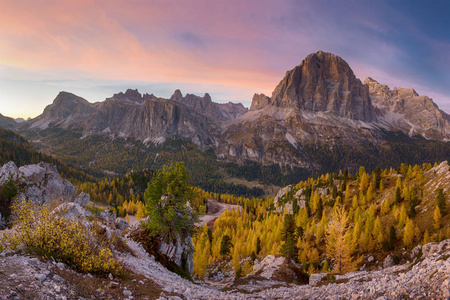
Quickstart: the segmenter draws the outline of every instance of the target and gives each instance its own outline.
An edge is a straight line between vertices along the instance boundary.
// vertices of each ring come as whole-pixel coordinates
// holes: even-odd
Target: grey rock
[[[48,277],[44,274],[39,274],[35,275],[35,278],[41,282],[46,281],[44,280]]]
[[[385,259],[383,263],[383,267],[386,268],[390,267],[395,265],[395,263],[391,255],[388,255]]]
[[[125,297],[130,297],[132,294],[132,292],[128,290],[124,290],[123,293]]]
[[[122,231],[126,229],[129,225],[127,221],[120,218],[116,218],[115,223],[115,227]]]
[[[57,267],[60,269],[65,269],[65,267],[66,267],[64,263],[60,262],[58,264],[57,262]]]
[[[84,208],[89,204],[90,200],[90,195],[87,194],[83,192],[82,192],[75,198],[74,203],[80,204],[79,205]]]
[[[0,168],[0,183],[6,182],[12,173],[13,178],[24,187],[21,190],[17,197],[20,199],[26,199],[35,201],[39,204],[43,204],[53,200],[73,201],[75,198],[77,188],[65,179],[62,179],[59,175],[55,166],[42,162],[36,165],[37,164],[28,165],[17,168],[13,162],[9,162]]]
[[[323,278],[327,276],[327,273],[314,273],[316,274],[311,274],[309,278],[309,285],[312,286],[316,286]]]
[[[417,257],[422,248],[422,246],[421,245],[417,245],[411,252],[410,254],[410,258],[413,259]]]
[[[56,208],[54,209],[54,213],[64,216],[66,218],[72,219],[85,218],[86,214],[86,212],[79,204],[71,202],[67,202],[69,203],[64,203],[60,205]]]
[[[371,256],[366,260],[370,263],[373,262],[375,260],[373,256]]]
[[[23,285],[24,284],[19,284],[17,288],[18,291],[22,293],[23,291],[24,293],[25,289]]]
[[[191,236],[187,238],[181,243],[181,238],[178,236],[175,243],[168,243],[164,241],[160,241],[158,252],[165,256],[170,260],[176,264],[181,267],[182,265],[182,257],[185,256],[187,257],[186,266],[190,274],[192,274],[194,265],[193,258],[194,250],[193,252],[194,247]]]
[[[19,172],[23,177],[26,181],[30,181],[35,183],[36,184],[40,184],[43,180],[46,174],[46,169],[38,165],[32,164],[34,165],[26,165],[19,168]]]
[[[54,275],[53,276],[53,280],[57,282],[63,282],[64,280],[62,277],[56,274]]]
[[[2,166],[0,169],[0,184],[2,184],[8,180],[11,175],[14,180],[18,180],[19,176],[20,176],[18,170],[18,169],[14,162],[10,161]]]

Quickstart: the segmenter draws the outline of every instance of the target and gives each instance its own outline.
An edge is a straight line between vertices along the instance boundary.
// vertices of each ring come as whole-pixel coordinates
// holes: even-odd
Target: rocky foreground
[[[243,284],[236,284],[226,287],[227,291],[220,290],[216,287],[191,282],[167,270],[151,256],[138,244],[128,240],[128,246],[132,249],[132,253],[122,253],[118,254],[125,267],[133,272],[129,280],[120,280],[111,276],[107,278],[97,278],[88,274],[84,275],[66,269],[65,265],[51,261],[44,261],[20,253],[4,252],[0,254],[0,299],[84,299],[92,297],[98,299],[294,299],[450,299],[450,240],[445,240],[440,243],[431,243],[415,249],[409,262],[375,271],[360,271],[336,276],[331,280],[324,274],[312,275],[309,285],[288,285],[276,288],[276,282],[270,281],[260,283],[242,279]],[[88,282],[89,290],[81,291],[86,288],[82,281]],[[91,291],[92,295],[87,295],[85,291]]]

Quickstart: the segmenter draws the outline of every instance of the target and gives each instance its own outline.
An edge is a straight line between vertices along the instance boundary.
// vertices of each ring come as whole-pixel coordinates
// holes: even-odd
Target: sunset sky
[[[398,86],[413,88],[420,94],[430,96],[443,110],[450,112],[450,1],[295,1],[235,0],[219,1],[185,0],[181,1],[163,0],[91,0],[43,1],[0,0],[0,114],[13,117],[36,117],[63,90],[79,95],[91,102],[102,101],[113,94],[131,88],[168,98],[178,87],[182,92],[202,95],[208,91],[216,102],[241,102],[248,107],[253,94],[262,92],[269,95],[287,71],[299,64],[310,53],[320,50],[335,53],[346,60],[361,80],[369,76],[392,87]]]

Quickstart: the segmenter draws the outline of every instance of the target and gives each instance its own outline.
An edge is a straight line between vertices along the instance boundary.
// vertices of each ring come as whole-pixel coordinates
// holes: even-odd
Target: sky
[[[164,97],[170,97],[174,90],[200,95],[208,92],[215,102],[240,102],[249,107],[254,93],[264,93],[269,96],[287,71],[300,64],[307,55],[320,50],[337,54],[349,63],[356,76],[362,80],[369,76],[391,87],[413,88],[421,95],[430,96],[445,112],[450,112],[450,1],[393,1],[331,0],[293,1],[243,0],[212,1],[196,0],[68,0],[62,1],[26,0],[0,0],[0,114],[13,117],[36,117],[50,104],[60,91],[71,92],[92,102],[102,101],[116,93],[130,88]]]

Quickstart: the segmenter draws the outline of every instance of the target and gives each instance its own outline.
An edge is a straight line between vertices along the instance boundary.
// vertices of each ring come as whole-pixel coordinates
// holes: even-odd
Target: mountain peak
[[[272,95],[270,103],[275,106],[282,107],[294,107],[301,110],[312,112],[325,112],[332,113],[341,117],[371,122],[376,118],[371,103],[367,86],[363,85],[360,80],[356,78],[348,63],[340,57],[334,54],[322,51],[318,51],[307,56],[300,65],[287,72],[274,91]]]
[[[70,115],[77,114],[91,114],[94,110],[93,105],[83,98],[69,92],[61,91],[54,100],[52,104],[47,106],[44,111],[42,115],[46,118],[51,118],[55,120],[60,120],[64,119]]]
[[[183,97],[183,95],[179,89],[176,89],[173,94],[170,98],[170,100],[175,101],[180,101]]]

